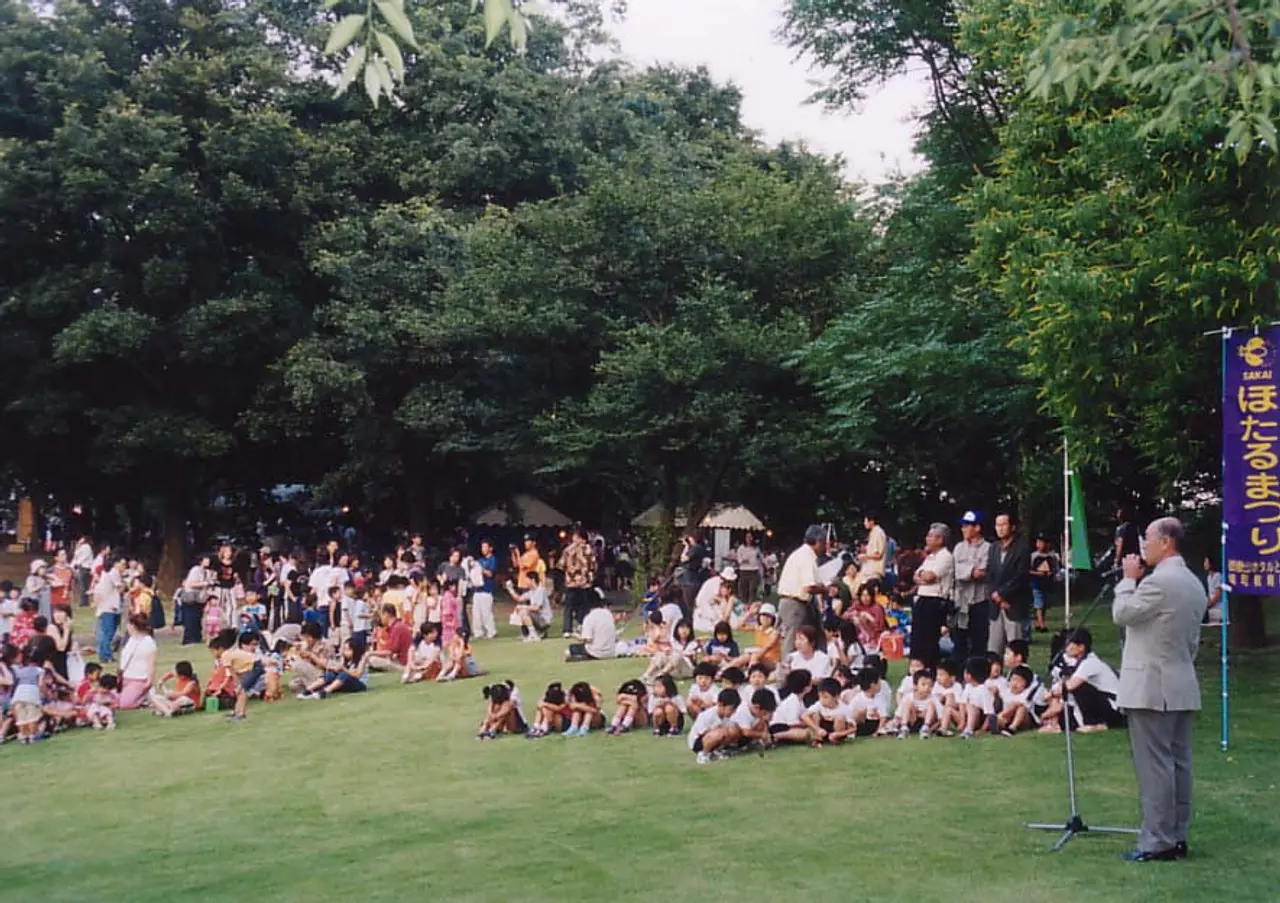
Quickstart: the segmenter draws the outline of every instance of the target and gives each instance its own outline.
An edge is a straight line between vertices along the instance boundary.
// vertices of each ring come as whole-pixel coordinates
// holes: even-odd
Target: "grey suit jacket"
[[[1180,556],[1173,556],[1163,561],[1139,583],[1129,579],[1122,580],[1116,587],[1112,612],[1115,623],[1126,628],[1120,676],[1120,689],[1116,702],[1119,708],[1164,711],[1196,711],[1202,706],[1194,664],[1207,597],[1205,589]]]

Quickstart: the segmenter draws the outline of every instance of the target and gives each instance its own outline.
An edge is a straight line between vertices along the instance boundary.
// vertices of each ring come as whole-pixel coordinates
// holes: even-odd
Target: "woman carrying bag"
[[[202,626],[206,596],[213,581],[213,575],[210,569],[210,556],[204,554],[189,571],[180,589],[181,599],[183,635],[182,645],[202,644]]]

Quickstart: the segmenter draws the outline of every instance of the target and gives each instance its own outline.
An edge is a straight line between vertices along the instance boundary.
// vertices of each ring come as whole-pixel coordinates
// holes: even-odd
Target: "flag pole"
[[[1221,488],[1220,563],[1221,613],[1220,636],[1221,700],[1221,750],[1227,752],[1229,740],[1228,637],[1230,589],[1227,573],[1227,537],[1228,525],[1225,506],[1226,487],[1225,482],[1225,432],[1224,439],[1220,444]],[[1232,332],[1230,326],[1221,330],[1221,351],[1220,360],[1223,414],[1223,428],[1225,431],[1225,421],[1228,345]]]
[[[1063,477],[1064,499],[1064,519],[1063,560],[1065,568],[1063,585],[1064,589],[1064,628],[1070,628],[1071,620],[1072,549],[1071,544],[1072,528],[1071,501],[1071,471],[1067,436],[1064,428],[1063,435]]]

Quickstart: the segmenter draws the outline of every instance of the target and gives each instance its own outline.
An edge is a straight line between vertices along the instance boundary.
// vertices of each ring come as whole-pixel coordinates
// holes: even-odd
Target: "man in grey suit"
[[[1159,861],[1185,858],[1192,797],[1192,725],[1202,702],[1193,663],[1208,597],[1201,582],[1187,567],[1179,551],[1184,531],[1180,521],[1170,516],[1151,522],[1146,531],[1145,560],[1151,571],[1142,579],[1142,557],[1130,554],[1122,562],[1124,578],[1116,587],[1112,619],[1126,630],[1117,704],[1127,715],[1143,817],[1138,849],[1124,855],[1129,861]]]

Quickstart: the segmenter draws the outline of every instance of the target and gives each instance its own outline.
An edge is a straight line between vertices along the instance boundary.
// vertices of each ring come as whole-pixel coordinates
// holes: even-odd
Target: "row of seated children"
[[[877,655],[863,656],[863,666],[856,673],[846,664],[837,664],[823,677],[802,667],[785,668],[781,688],[771,685],[772,671],[764,662],[749,664],[745,674],[735,661],[702,661],[693,668],[694,680],[682,697],[671,674],[661,674],[649,684],[631,679],[618,688],[612,718],[605,716],[602,691],[586,682],[548,685],[525,736],[536,739],[553,733],[581,737],[598,728],[616,736],[648,727],[658,736],[680,736],[688,716],[693,722],[691,745],[710,731],[720,730],[694,751],[711,753],[738,743],[836,745],[854,737],[932,735],[971,737],[986,733],[1008,736],[1068,717],[1084,731],[1112,722],[1114,693],[1096,689],[1097,700],[1077,705],[1078,697],[1090,695],[1092,674],[1111,671],[1092,653],[1088,631],[1076,631],[1068,641],[1066,667],[1052,690],[1047,690],[1027,664],[1027,643],[1015,641],[1002,657],[992,655],[970,659],[962,671],[953,661],[942,661],[936,670],[913,658],[895,697],[886,680],[887,663]],[[524,728],[525,721],[514,686],[485,688],[489,705],[480,733],[485,739]],[[807,659],[824,668],[823,653],[808,647],[811,633],[799,632],[792,665]],[[767,712],[767,737],[752,726]],[[725,714],[724,700],[736,700],[733,715]],[[518,703],[505,708],[514,693]],[[493,692],[504,702],[494,703]]]

